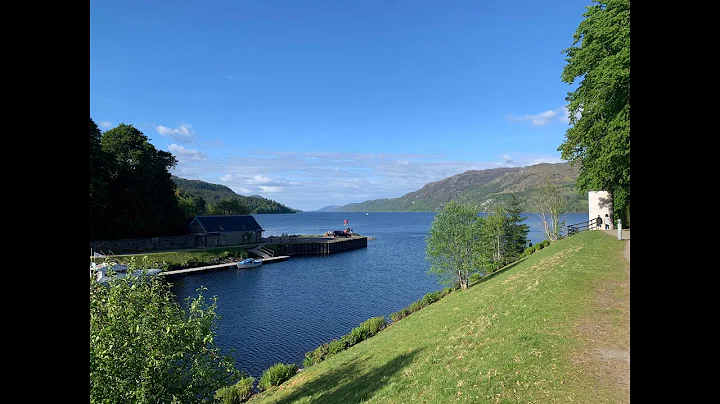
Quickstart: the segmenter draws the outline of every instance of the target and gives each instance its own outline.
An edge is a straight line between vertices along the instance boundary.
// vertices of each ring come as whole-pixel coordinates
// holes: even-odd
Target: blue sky
[[[172,173],[180,177],[222,184],[243,195],[260,195],[297,209],[310,210],[372,199],[399,197],[432,182],[469,170],[563,162],[558,151],[568,125],[565,95],[579,84],[565,84],[559,79],[566,62],[562,50],[572,46],[572,37],[590,1],[569,0],[529,1],[429,1],[350,1],[282,0],[228,1],[122,1],[90,0],[90,116],[104,131],[125,122],[141,130],[156,148],[170,152],[179,160]]]

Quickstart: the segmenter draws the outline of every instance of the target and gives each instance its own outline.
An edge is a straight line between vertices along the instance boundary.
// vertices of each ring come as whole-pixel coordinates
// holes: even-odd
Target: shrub
[[[259,385],[266,390],[273,386],[278,386],[292,377],[297,372],[297,366],[294,364],[290,364],[276,363],[276,364],[265,370],[260,378]]]
[[[346,349],[346,340],[342,339],[333,339],[328,345],[328,356],[336,354]]]
[[[252,394],[252,389],[255,378],[251,377],[242,377],[236,384],[224,387],[217,390],[214,397],[216,400],[220,400],[221,404],[238,404],[248,399]]]
[[[409,314],[408,308],[404,308],[400,310],[391,314],[390,317],[392,322],[396,322],[405,317]]]
[[[375,335],[379,331],[384,328],[386,324],[384,316],[377,316],[379,317],[374,317],[367,320],[360,324],[360,327],[366,330],[366,337],[365,339]]]
[[[441,296],[440,292],[430,292],[423,296],[424,297],[420,300],[425,306],[433,303],[441,298]]]
[[[413,302],[409,307],[408,305],[408,311],[409,313],[413,313],[419,310],[423,307],[423,305],[421,301],[415,301],[417,302]]]

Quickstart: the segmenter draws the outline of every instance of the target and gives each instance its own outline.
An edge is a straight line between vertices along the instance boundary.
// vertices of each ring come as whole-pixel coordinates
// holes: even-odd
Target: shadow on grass
[[[312,396],[309,401],[315,404],[357,403],[365,401],[372,397],[375,391],[379,389],[394,375],[402,371],[413,359],[420,349],[410,353],[399,355],[378,368],[367,368],[359,365],[357,360],[343,365],[339,368],[331,371],[318,379],[307,383],[291,394],[274,402],[285,404],[307,397]]]

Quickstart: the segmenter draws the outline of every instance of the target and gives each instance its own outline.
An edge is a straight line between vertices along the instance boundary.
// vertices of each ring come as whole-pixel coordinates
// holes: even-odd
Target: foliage
[[[172,179],[177,185],[180,190],[185,194],[201,198],[209,204],[216,203],[222,199],[236,199],[241,204],[247,208],[250,214],[277,213],[293,213],[300,212],[300,210],[290,208],[272,200],[259,196],[245,196],[237,194],[226,186],[218,184],[213,184],[198,180],[188,180],[173,176]]]
[[[533,195],[532,202],[535,211],[539,217],[543,226],[544,233],[547,239],[554,241],[558,240],[563,236],[562,229],[564,222],[560,220],[560,215],[564,212],[565,200],[564,195],[557,191],[559,187],[547,180],[543,187],[537,189]]]
[[[212,215],[246,215],[250,213],[250,211],[247,207],[242,204],[238,198],[223,198],[218,201],[208,205],[208,213]]]
[[[262,388],[267,389],[273,386],[278,386],[292,377],[297,371],[297,366],[294,364],[290,364],[276,363],[276,364],[265,370],[261,376],[259,383]]]
[[[375,335],[386,326],[385,317],[379,316],[366,320],[357,327],[353,328],[350,333],[343,336],[339,339],[335,339],[327,343],[322,344],[314,350],[306,353],[303,362],[303,366],[307,368],[316,364],[362,341]]]
[[[218,318],[215,298],[208,305],[200,289],[196,299],[187,299],[187,312],[182,309],[170,289],[170,285],[156,278],[141,280],[131,274],[124,278],[113,279],[106,285],[90,280],[90,403],[187,403],[210,402],[216,390],[239,376],[232,358],[221,355],[214,341],[216,322]]]
[[[179,189],[176,189],[176,196],[180,207],[183,212],[185,222],[189,224],[194,217],[207,214],[208,208],[206,200],[201,196],[190,194]]]
[[[89,207],[89,235],[91,240],[95,239],[106,232],[104,222],[104,211],[107,207],[108,201],[108,190],[106,185],[110,180],[109,156],[103,150],[101,144],[101,139],[102,133],[91,117],[89,126],[90,132],[89,158],[90,169],[89,190],[90,194]]]
[[[91,202],[90,234],[93,239],[116,239],[181,234],[184,229],[185,221],[175,194],[175,185],[170,178],[169,170],[178,162],[171,153],[156,149],[142,132],[130,125],[122,124],[103,133],[100,138],[99,150],[91,119],[91,167],[97,167],[97,175],[91,171],[91,198],[96,194],[100,200]]]
[[[606,190],[612,195],[615,216],[628,216],[630,200],[630,0],[596,0],[583,15],[584,19],[574,33],[572,46],[564,50],[567,63],[563,70],[562,81],[571,84],[580,79],[580,85],[566,97],[571,127],[567,129],[564,142],[557,149],[562,152],[562,158],[573,163],[581,163],[576,185],[579,190]],[[621,217],[624,223],[627,217]]]
[[[244,376],[236,383],[232,385],[223,387],[217,390],[214,397],[215,399],[220,401],[220,404],[238,404],[244,402],[252,396],[253,392],[252,390],[255,378],[247,376]]]
[[[484,218],[480,217],[475,207],[451,201],[434,217],[429,234],[426,239],[427,243],[426,256],[431,265],[429,273],[438,275],[442,284],[459,284],[462,289],[466,289],[468,285],[468,279],[471,274],[480,270],[488,265],[487,255],[481,243],[482,228],[484,223]]]
[[[528,242],[527,235],[529,231],[529,225],[522,223],[526,218],[521,215],[520,201],[514,195],[504,204],[497,204],[492,207],[489,214],[486,217],[485,224],[482,229],[482,240],[487,258],[491,263],[489,269],[496,270],[518,259]]]

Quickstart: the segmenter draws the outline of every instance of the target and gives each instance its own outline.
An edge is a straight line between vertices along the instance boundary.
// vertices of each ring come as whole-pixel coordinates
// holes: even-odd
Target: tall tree
[[[577,181],[577,188],[582,191],[608,191],[612,196],[615,216],[622,218],[629,226],[630,186],[630,0],[596,0],[583,15],[584,19],[574,33],[572,46],[564,50],[567,62],[562,74],[562,81],[572,85],[578,78],[581,82],[575,91],[568,93],[567,101],[571,127],[565,132],[566,139],[558,149],[562,154],[562,158],[581,165]]]
[[[551,241],[557,241],[562,235],[562,227],[564,224],[560,219],[560,215],[565,212],[565,208],[567,205],[567,196],[561,193],[558,185],[546,180],[543,186],[535,190],[531,198],[530,204],[540,219],[543,226],[544,233],[547,239]]]
[[[245,215],[250,213],[250,210],[244,205],[236,198],[221,198],[218,202],[209,204],[208,209],[210,214],[217,215]]]
[[[184,225],[184,217],[175,194],[176,185],[171,179],[169,171],[176,163],[176,159],[171,153],[156,149],[142,132],[130,125],[122,124],[103,133],[101,141],[103,151],[112,157],[111,180],[109,184],[109,207],[106,211],[106,223],[108,228],[104,238],[118,238],[151,237],[170,235],[182,232]]]
[[[522,216],[520,202],[515,194],[511,194],[510,198],[504,202],[493,205],[487,213],[482,230],[482,238],[485,252],[488,259],[492,264],[491,269],[495,270],[518,259],[528,243],[527,235],[530,227],[522,222],[527,218]]]
[[[463,289],[467,288],[470,275],[481,271],[489,265],[481,241],[481,236],[484,219],[478,215],[478,209],[472,206],[459,203],[451,200],[434,218],[427,239],[426,256],[431,265],[429,273],[438,275],[442,284],[458,285]]]
[[[89,132],[89,203],[89,236],[91,241],[99,235],[103,234],[104,230],[103,225],[103,213],[106,206],[106,200],[108,191],[107,186],[109,179],[109,168],[110,160],[101,148],[101,139],[102,133],[94,121],[90,117]]]

